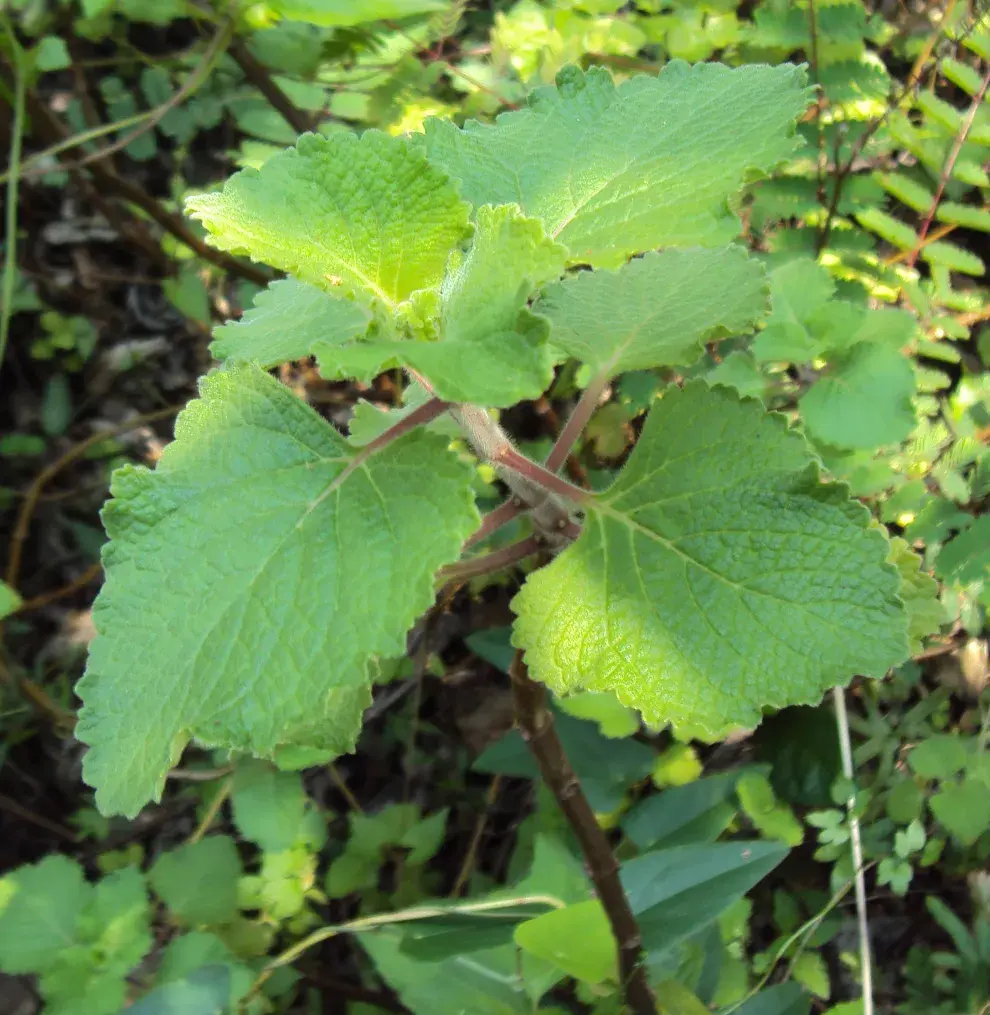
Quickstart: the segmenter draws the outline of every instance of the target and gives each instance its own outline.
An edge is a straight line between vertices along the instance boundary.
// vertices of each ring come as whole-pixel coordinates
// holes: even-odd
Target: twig
[[[10,155],[10,168],[7,183],[6,198],[4,267],[2,281],[2,309],[0,313],[0,371],[4,360],[13,310],[13,299],[17,268],[17,228],[20,170],[25,122],[25,107],[27,87],[27,69],[24,65],[25,55],[5,14],[3,23],[14,57],[14,115],[11,134]]]
[[[918,232],[918,242],[906,263],[909,268],[913,267],[929,230],[962,147],[973,125],[976,115],[982,104],[990,83],[990,67],[987,68],[979,90],[976,94],[955,138],[941,173],[936,191],[931,204]]]
[[[143,425],[176,415],[183,406],[170,407],[135,417],[118,426],[95,433],[88,438],[76,444],[63,455],[40,472],[32,483],[21,505],[11,540],[5,581],[15,589],[18,583],[23,546],[34,511],[44,487],[64,468],[82,456],[91,448],[104,441],[120,435]]]
[[[855,893],[862,973],[863,1015],[874,1015],[871,953],[867,909],[863,852],[859,818],[854,813],[855,797],[851,796],[847,802],[854,869]],[[846,779],[851,783],[854,777],[851,741],[844,692],[842,688],[835,687],[833,693],[843,772]]]
[[[347,784],[335,765],[331,762],[326,766],[335,785],[344,797],[349,807],[358,814],[364,814],[362,806]]]
[[[217,816],[221,808],[231,794],[233,786],[233,776],[229,776],[221,787],[216,792],[201,820],[197,827],[188,839],[186,844],[193,844],[201,841]]]
[[[267,69],[239,39],[235,39],[228,48],[229,54],[239,66],[249,82],[257,88],[273,107],[298,133],[302,134],[312,130],[314,125],[310,116],[298,108],[272,78]]]
[[[22,603],[13,613],[19,615],[34,610],[68,596],[89,584],[102,573],[102,564],[99,560],[88,567],[76,578],[55,590],[35,597]]]
[[[894,98],[890,99],[883,114],[871,122],[853,145],[846,163],[839,167],[839,145],[837,144],[835,161],[838,167],[835,175],[832,193],[826,212],[826,216],[816,241],[816,252],[820,254],[827,246],[844,185],[867,143],[886,121],[889,115],[920,82],[921,75],[934,48],[949,21],[949,17],[958,0],[948,0],[937,28],[928,38],[903,86]]]
[[[0,808],[18,817],[50,832],[72,843],[79,843],[79,834],[58,823],[33,812],[16,801],[0,793]]]
[[[525,506],[517,497],[512,497],[483,517],[481,526],[471,535],[465,543],[465,550],[484,540],[516,517],[525,510]]]
[[[595,410],[608,383],[608,376],[603,370],[588,384],[558,437],[545,462],[546,468],[552,472],[557,472],[565,462]]]
[[[618,946],[618,960],[621,984],[627,1006],[636,1015],[656,1015],[656,1006],[646,973],[640,930],[619,879],[619,864],[604,832],[599,825],[568,759],[555,729],[545,687],[530,679],[521,651],[517,651],[510,667],[510,673],[517,726],[537,762],[542,776],[579,841],[597,895],[602,904]]]
[[[827,157],[824,146],[824,134],[822,130],[822,116],[823,94],[821,87],[817,23],[815,0],[808,0],[808,11],[810,46],[809,56],[812,81],[816,90],[814,119],[816,132],[818,155],[816,167],[818,202],[825,204],[825,167]]]
[[[438,573],[438,578],[444,581],[461,583],[470,578],[492,573],[502,570],[544,549],[544,545],[541,539],[534,535],[479,557],[456,563],[443,568]]]
[[[492,779],[486,795],[485,808],[477,817],[468,849],[450,894],[453,898],[459,896],[472,872],[475,866],[480,845],[489,814],[495,803],[501,786],[501,775],[495,774]]]
[[[105,194],[119,197],[143,210],[150,218],[203,259],[235,275],[259,285],[266,285],[269,280],[267,273],[251,264],[211,247],[196,235],[179,215],[172,213],[140,186],[117,173],[99,160],[86,167],[99,191]],[[26,96],[27,110],[31,117],[32,129],[41,141],[47,145],[56,144],[69,138],[69,131],[30,88]],[[162,253],[158,244],[148,235],[144,223],[136,219],[124,232],[141,245],[157,262],[167,267],[171,263]],[[71,162],[60,155],[60,161],[67,164],[71,173],[82,172],[72,168]]]

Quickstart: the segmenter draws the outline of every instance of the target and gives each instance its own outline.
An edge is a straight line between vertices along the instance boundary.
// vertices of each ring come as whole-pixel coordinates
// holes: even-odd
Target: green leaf
[[[210,351],[219,360],[255,361],[265,368],[311,356],[315,345],[320,342],[340,344],[354,340],[367,331],[372,316],[359,304],[330,294],[294,279],[284,279],[274,282],[255,296],[252,306],[239,321],[229,322],[215,329]]]
[[[822,483],[803,439],[753,400],[740,400],[734,391],[693,382],[683,389],[671,388],[654,407],[628,463],[612,488],[588,500],[582,537],[547,566],[531,574],[511,605],[518,616],[513,642],[525,650],[530,672],[560,695],[581,688],[615,691],[622,702],[641,710],[648,724],[671,724],[680,732],[715,740],[733,727],[757,725],[763,708],[818,701],[826,689],[858,673],[879,677],[907,655],[907,617],[897,594],[898,574],[886,561],[887,540],[869,527],[868,514],[841,485]]]
[[[830,979],[827,966],[824,959],[820,953],[812,951],[804,951],[791,963],[790,971],[795,981],[807,988],[812,994],[826,1001],[831,993]]]
[[[552,362],[546,347],[548,323],[525,307],[531,291],[563,272],[566,250],[546,237],[538,220],[523,217],[516,206],[479,208],[474,239],[466,254],[454,253],[441,288],[436,341],[369,341],[348,345],[317,344],[314,349],[320,361],[321,374],[331,379],[375,375],[389,362],[406,363],[425,375],[439,398],[502,407],[538,397],[552,381]]]
[[[601,903],[596,898],[554,910],[517,925],[514,935],[515,943],[525,951],[557,966],[569,975],[586,982],[594,984],[617,979],[617,947],[607,918]]]
[[[237,765],[231,797],[235,824],[243,837],[256,843],[265,852],[280,852],[302,844],[317,850],[322,845],[326,835],[322,817],[313,807],[304,789],[299,775],[292,772],[280,772],[272,765],[259,761],[242,761]]]
[[[93,614],[98,633],[79,692],[85,703],[76,735],[91,747],[83,768],[103,811],[133,814],[150,798],[158,796],[169,768],[189,738],[270,758],[285,744],[341,752],[352,749],[370,693],[367,670],[371,655],[401,656],[408,627],[434,601],[433,572],[456,558],[478,519],[470,489],[472,470],[449,451],[445,439],[419,430],[379,449],[358,451],[286,388],[253,365],[213,373],[201,382],[201,396],[178,417],[176,436],[154,471],[126,467],[116,473],[104,519],[111,541],[103,556],[108,576]]]
[[[449,0],[271,0],[268,6],[285,18],[328,27],[343,27],[357,25],[379,20],[398,19],[444,10],[449,4]]]
[[[594,373],[610,377],[628,371],[663,366],[688,366],[701,357],[704,342],[748,331],[767,310],[767,287],[762,266],[738,246],[710,249],[669,250],[645,255],[612,272],[600,271],[579,273],[546,290],[536,308],[550,320],[552,343],[568,354],[590,365]]]
[[[793,847],[800,844],[804,837],[803,827],[788,806],[779,802],[775,796],[770,781],[762,772],[751,770],[741,774],[737,782],[736,791],[743,811],[758,831],[767,838],[782,841]]]
[[[803,70],[794,66],[729,68],[710,63],[692,67],[674,60],[656,77],[637,75],[617,86],[605,70],[567,67],[558,75],[556,87],[538,88],[531,96],[527,109],[501,114],[493,126],[470,121],[461,129],[446,121],[428,120],[423,146],[431,162],[460,182],[462,194],[474,205],[514,203],[543,222],[549,236],[567,245],[574,262],[615,268],[633,254],[663,246],[721,245],[739,235],[740,222],[727,203],[753,175],[768,172],[794,151],[793,123],[811,101]]]
[[[734,1010],[733,1015],[808,1015],[811,1007],[810,1000],[795,983],[785,983],[763,990]]]
[[[645,949],[656,956],[713,922],[722,911],[751,888],[783,860],[790,850],[778,843],[754,842],[734,842],[684,846],[649,853],[626,862],[621,866],[620,875],[632,909],[638,919]]]
[[[908,764],[914,773],[926,779],[949,779],[965,767],[967,759],[966,751],[962,740],[957,734],[933,734],[924,739],[907,754]]]
[[[635,711],[621,704],[613,693],[582,692],[558,700],[557,705],[562,711],[577,718],[596,722],[603,736],[610,738],[622,738],[632,736],[639,728],[639,718]]]
[[[403,932],[398,928],[359,934],[359,941],[370,956],[379,974],[396,992],[405,1006],[416,1015],[436,1015],[440,1012],[469,1012],[473,1015],[530,1015],[533,1007],[517,973],[518,962],[516,949],[510,945],[454,957],[438,962],[425,962],[411,958],[402,951]]]
[[[965,846],[971,846],[990,826],[990,787],[977,779],[967,779],[960,783],[944,785],[929,801],[932,812],[950,834]]]
[[[917,425],[911,399],[915,388],[914,373],[910,363],[899,351],[871,342],[861,342],[830,362],[828,370],[799,401],[802,418],[813,435],[826,443],[840,447],[870,449],[902,442]]]
[[[936,560],[936,574],[945,581],[954,581],[962,583],[976,582],[986,579],[990,570],[990,515],[982,515],[967,530],[956,536],[944,545]]]
[[[714,841],[726,829],[736,813],[736,808],[730,801],[737,777],[736,773],[726,773],[699,779],[686,785],[672,788],[641,801],[630,810],[622,822],[623,831],[640,850],[654,849],[659,846],[666,848],[687,844]]]
[[[390,308],[407,299],[414,291],[439,286],[450,251],[469,235],[468,211],[449,181],[401,139],[370,130],[361,136],[342,131],[328,138],[307,133],[291,148],[268,160],[260,170],[245,169],[231,177],[220,192],[189,197],[186,210],[205,225],[211,242],[222,250],[246,255],[292,274],[301,280],[344,297],[352,293],[366,303],[381,303]]]
[[[231,986],[232,970],[230,966],[214,964],[196,970],[183,979],[163,984],[126,1009],[128,1015],[209,1015],[221,1015],[227,1010],[231,997]]]
[[[796,258],[774,269],[770,274],[771,300],[772,312],[763,331],[758,335],[753,344],[753,353],[758,361],[808,362],[816,356],[820,346],[817,336],[812,331],[820,314],[834,294],[835,286],[827,271],[811,258]]]
[[[5,877],[0,884],[0,900],[12,889],[9,899],[0,912],[0,968],[12,975],[42,971],[56,963],[60,951],[75,942],[77,923],[91,898],[93,889],[86,881],[81,867],[76,862],[54,853],[35,865],[21,867]]]
[[[237,880],[241,873],[241,864],[233,838],[225,835],[215,835],[179,847],[160,856],[149,871],[149,880],[155,892],[176,917],[191,926],[208,926],[226,923],[237,914]]]
[[[0,620],[10,615],[19,609],[23,601],[17,592],[9,585],[0,579]]]
[[[920,654],[924,648],[924,639],[938,632],[945,618],[944,608],[938,599],[938,582],[923,570],[921,558],[911,548],[905,539],[895,537],[890,539],[890,552],[887,560],[897,568],[901,578],[899,594],[908,612],[909,622],[909,651],[912,656]]]

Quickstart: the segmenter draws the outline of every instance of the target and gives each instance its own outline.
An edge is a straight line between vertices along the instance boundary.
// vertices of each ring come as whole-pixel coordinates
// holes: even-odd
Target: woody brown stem
[[[517,651],[510,668],[510,673],[517,725],[539,767],[543,780],[551,791],[578,840],[597,894],[605,912],[618,946],[618,960],[621,984],[626,1004],[633,1015],[656,1015],[656,1004],[646,975],[640,929],[621,884],[618,861],[585,796],[556,731],[545,687],[530,678],[521,651]]]

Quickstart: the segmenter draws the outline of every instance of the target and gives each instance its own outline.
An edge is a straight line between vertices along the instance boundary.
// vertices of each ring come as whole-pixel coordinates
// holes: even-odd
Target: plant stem
[[[11,131],[10,164],[6,193],[4,266],[2,281],[2,309],[0,313],[0,370],[5,355],[13,309],[13,300],[17,268],[16,256],[19,185],[25,118],[25,103],[27,87],[27,69],[25,65],[25,55],[5,15],[4,24],[14,56],[14,117]]]
[[[644,965],[641,933],[619,879],[619,863],[585,796],[556,731],[545,687],[530,678],[521,651],[517,650],[510,669],[516,721],[522,735],[538,764],[544,781],[553,794],[579,842],[592,880],[618,945],[618,958],[621,984],[627,1006],[634,1015],[656,1015],[657,1010]]]
[[[597,406],[603,392],[608,382],[607,374],[603,371],[594,377],[585,389],[557,439],[545,463],[546,468],[552,472],[556,472],[563,466]]]
[[[239,39],[235,39],[227,50],[241,69],[248,81],[258,89],[267,100],[296,131],[301,134],[313,130],[313,124],[311,118],[297,107],[273,79],[268,70]]]
[[[438,577],[446,582],[460,582],[470,578],[495,572],[510,566],[540,551],[544,546],[541,540],[534,535],[525,539],[478,557],[450,565],[440,570]]]
[[[873,1015],[874,1010],[872,980],[872,968],[868,921],[863,852],[859,819],[855,813],[855,797],[850,797],[846,804],[850,823],[850,836],[853,859],[855,896],[861,960],[863,1015]],[[832,689],[837,723],[843,774],[851,784],[854,779],[854,773],[851,742],[844,690],[840,686]]]
[[[906,263],[908,267],[913,267],[923,245],[956,162],[990,85],[990,67],[983,77],[979,91],[974,95],[971,106],[961,125],[942,170],[935,195],[919,230],[917,243]]]
[[[383,447],[416,428],[432,421],[440,416],[451,408],[451,404],[436,398],[432,398],[404,416],[392,426],[379,435],[362,448],[358,456],[362,461]]]
[[[515,498],[511,498],[483,517],[481,526],[467,539],[464,549],[468,549],[485,539],[513,519],[524,510],[524,505]]]

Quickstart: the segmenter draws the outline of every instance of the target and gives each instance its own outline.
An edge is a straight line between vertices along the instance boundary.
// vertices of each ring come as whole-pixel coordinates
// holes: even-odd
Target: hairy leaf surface
[[[546,347],[548,322],[525,307],[528,297],[539,285],[563,273],[567,250],[547,238],[538,220],[524,217],[516,206],[479,208],[474,242],[463,256],[455,252],[440,290],[436,322],[429,325],[438,333],[435,341],[370,341],[339,345],[324,342],[315,347],[324,377],[373,376],[389,363],[404,363],[425,374],[438,396],[451,401],[463,401],[502,407],[539,396],[552,381],[552,363]],[[428,318],[432,309],[426,300],[420,309]]]
[[[206,226],[212,244],[232,253],[249,255],[326,290],[393,307],[418,290],[440,284],[450,251],[469,235],[468,208],[458,197],[453,185],[405,141],[372,130],[362,134],[302,135],[295,146],[268,160],[260,170],[246,169],[229,178],[222,191],[189,197],[186,209]]]
[[[266,368],[310,356],[317,342],[331,341],[337,343],[354,340],[367,331],[371,318],[369,312],[359,304],[333,295],[311,285],[292,279],[283,279],[274,282],[256,295],[252,306],[239,321],[227,323],[215,329],[211,351],[218,360],[255,361]]]
[[[553,345],[610,377],[623,372],[667,365],[688,366],[701,356],[703,342],[749,330],[768,307],[768,290],[762,266],[739,247],[731,246],[725,248],[674,250],[648,254],[614,271],[581,272],[547,289],[536,308],[550,320]]]
[[[640,709],[647,721],[713,739],[734,727],[756,725],[763,708],[818,701],[825,690],[857,673],[878,676],[907,656],[907,618],[898,594],[898,573],[885,559],[889,548],[882,534],[868,528],[868,514],[841,485],[821,483],[802,436],[788,430],[782,416],[766,415],[757,402],[697,382],[667,392],[650,414],[640,440],[615,485],[591,501],[582,537],[548,566],[532,574],[512,604],[518,615],[513,641],[524,649],[532,674],[560,694],[583,688],[615,691],[623,702]]]
[[[811,99],[802,68],[754,66],[732,69],[716,64],[689,65],[673,60],[657,77],[635,76],[617,86],[605,69],[564,68],[555,86],[535,90],[526,109],[502,114],[493,126],[470,121],[461,129],[448,121],[428,120],[423,146],[431,162],[460,182],[462,194],[474,205],[516,203],[543,222],[548,234],[568,246],[574,262],[617,268],[632,254],[662,246],[725,244],[739,233],[740,223],[727,204],[749,177],[770,170],[794,151],[793,125]]]
[[[400,655],[408,626],[433,601],[433,571],[454,559],[478,520],[470,492],[471,470],[448,451],[446,439],[420,431],[380,448],[357,450],[287,389],[253,365],[213,373],[202,381],[200,398],[188,405],[156,470],[128,467],[116,472],[104,520],[111,540],[103,557],[108,578],[93,613],[98,634],[79,691],[84,703],[77,735],[91,746],[83,768],[103,811],[133,814],[148,800],[159,795],[167,770],[190,737],[271,758],[284,743],[341,752],[352,748],[369,695],[367,667],[371,654]]]

